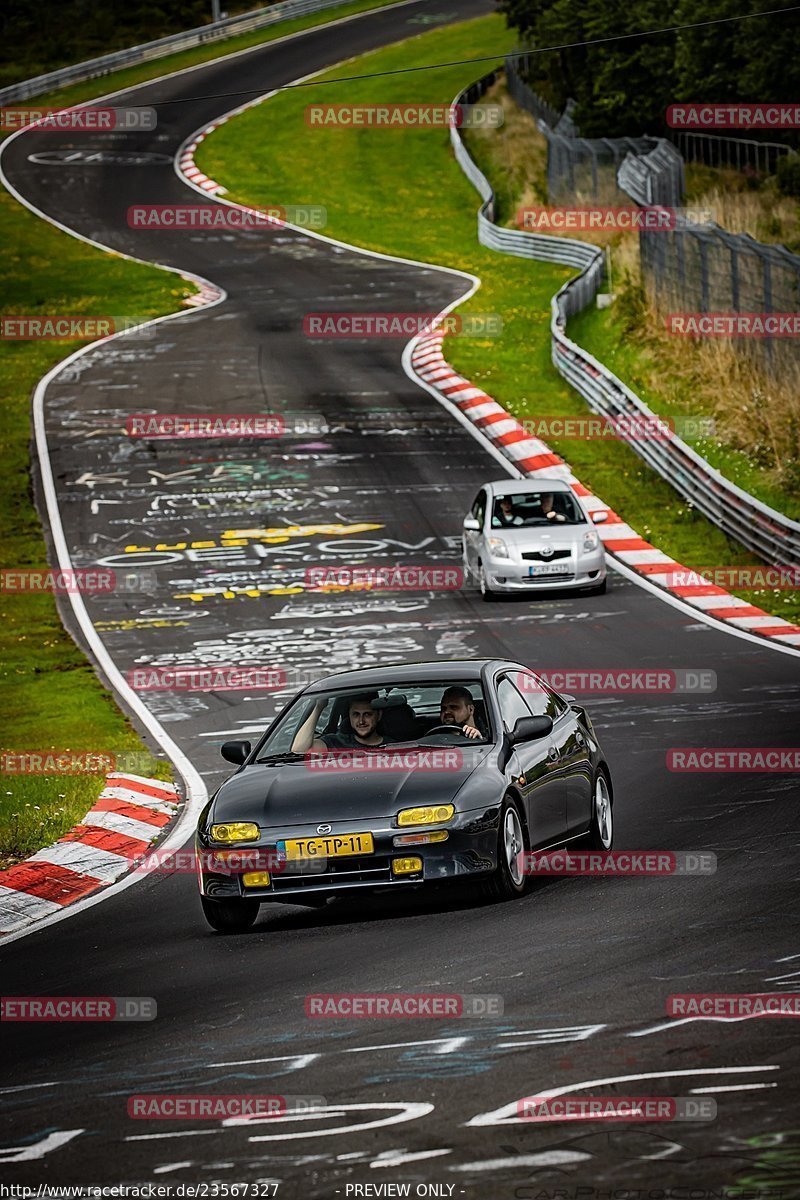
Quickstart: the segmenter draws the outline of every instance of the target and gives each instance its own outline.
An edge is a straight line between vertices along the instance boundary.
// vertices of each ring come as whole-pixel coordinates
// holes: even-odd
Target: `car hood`
[[[502,538],[506,545],[518,551],[539,550],[543,547],[574,550],[582,547],[582,540],[589,526],[585,525],[555,525],[544,527],[506,527],[491,530],[490,536]]]
[[[492,750],[493,746],[469,747],[461,765],[437,770],[414,768],[386,770],[311,768],[303,762],[278,765],[254,764],[239,772],[220,787],[212,807],[213,821],[251,821],[266,829],[302,824],[392,818],[400,808],[451,802],[467,778]]]

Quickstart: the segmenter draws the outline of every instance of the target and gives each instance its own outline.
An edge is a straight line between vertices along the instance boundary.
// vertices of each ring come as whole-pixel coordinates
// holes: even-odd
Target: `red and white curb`
[[[800,646],[800,627],[771,614],[713,584],[672,584],[673,573],[692,574],[691,569],[682,565],[644,539],[604,502],[577,479],[566,462],[541,440],[530,436],[519,422],[491,397],[455,372],[445,359],[442,351],[443,331],[439,330],[419,338],[410,354],[410,364],[415,374],[428,388],[432,388],[469,420],[524,475],[532,477],[558,477],[566,480],[590,512],[601,510],[608,512],[608,520],[596,528],[606,550],[632,571],[710,617],[738,629],[787,646]]]
[[[177,160],[180,173],[184,175],[193,185],[213,196],[223,195],[226,189],[200,171],[195,162],[194,155],[200,143],[220,125],[226,121],[229,117],[223,116],[200,132],[193,135],[191,141],[182,147]]]
[[[154,841],[162,835],[179,812],[179,797],[173,784],[125,773],[113,773],[107,777],[106,784],[95,805],[79,823],[54,844],[39,851],[25,861],[0,872],[0,936],[12,933],[63,910],[67,906],[108,885],[130,871],[133,861],[142,857]]]

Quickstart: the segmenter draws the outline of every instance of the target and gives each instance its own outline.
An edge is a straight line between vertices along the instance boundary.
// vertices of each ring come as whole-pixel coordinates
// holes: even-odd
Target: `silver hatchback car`
[[[609,514],[602,509],[589,515],[566,481],[556,478],[532,480],[501,480],[483,485],[463,523],[463,555],[465,575],[477,583],[485,601],[499,594],[529,592],[546,588],[572,588],[598,594],[605,592],[607,571],[603,546],[594,525],[604,522]]]

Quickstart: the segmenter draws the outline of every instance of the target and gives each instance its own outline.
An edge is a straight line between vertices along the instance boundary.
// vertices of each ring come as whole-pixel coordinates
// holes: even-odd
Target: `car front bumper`
[[[550,589],[576,589],[597,586],[605,580],[607,573],[604,551],[582,555],[579,559],[563,560],[565,574],[529,575],[529,568],[546,564],[508,559],[490,559],[485,565],[488,586],[494,592],[527,592]]]
[[[399,829],[383,821],[372,823],[360,821],[332,823],[331,836],[372,832],[375,848],[372,854],[280,862],[278,843],[292,838],[316,836],[316,828],[300,826],[264,831],[264,838],[257,844],[237,847],[236,851],[216,846],[199,831],[197,841],[198,875],[201,894],[213,899],[254,898],[264,902],[290,902],[359,890],[382,890],[460,879],[493,871],[497,864],[499,808],[496,804],[490,808],[457,814],[449,824],[428,829]],[[270,874],[270,884],[266,887],[245,887],[243,873],[252,868],[253,857],[261,855]],[[430,833],[435,829],[446,829],[447,841],[396,846],[393,839],[404,835]],[[415,857],[422,859],[422,870],[413,874],[393,875],[392,859]],[[226,870],[220,861],[227,855],[233,858],[234,869]]]

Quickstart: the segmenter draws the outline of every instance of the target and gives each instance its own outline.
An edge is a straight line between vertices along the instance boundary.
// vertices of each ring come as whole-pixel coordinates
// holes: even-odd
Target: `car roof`
[[[570,484],[564,479],[552,477],[539,477],[535,479],[526,479],[520,480],[508,479],[493,481],[482,485],[493,494],[517,494],[530,492],[571,491]]]
[[[506,665],[503,660],[482,658],[478,659],[460,659],[394,663],[381,666],[361,668],[324,677],[316,681],[307,688],[306,693],[343,688],[365,688],[382,687],[405,682],[423,683],[428,681],[440,682],[449,678],[459,682],[480,681],[483,670],[488,667]]]

